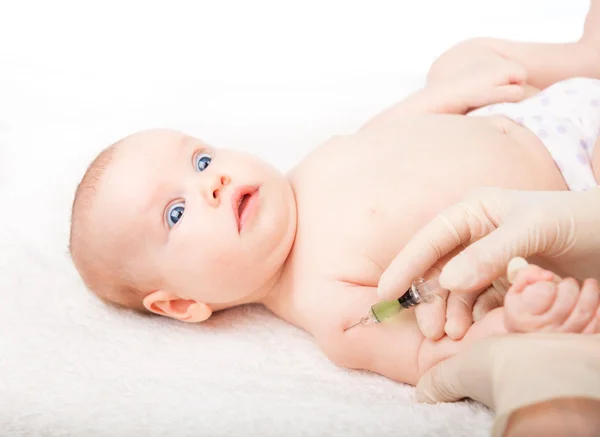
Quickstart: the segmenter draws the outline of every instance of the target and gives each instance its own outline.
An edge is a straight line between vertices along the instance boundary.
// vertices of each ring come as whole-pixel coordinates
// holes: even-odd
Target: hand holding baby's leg
[[[561,279],[552,273],[537,266],[529,265],[518,272],[505,298],[505,323],[508,330],[514,332],[557,332],[590,333],[600,332],[600,292],[597,281],[590,279],[586,280],[581,287],[575,279]]]

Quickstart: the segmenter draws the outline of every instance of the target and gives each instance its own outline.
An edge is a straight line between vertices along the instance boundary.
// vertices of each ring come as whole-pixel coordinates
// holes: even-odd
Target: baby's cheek
[[[217,243],[212,245],[210,249],[203,249],[203,253],[199,254],[203,263],[209,265],[214,268],[228,268],[232,270],[242,268],[247,264],[239,250],[225,243]]]

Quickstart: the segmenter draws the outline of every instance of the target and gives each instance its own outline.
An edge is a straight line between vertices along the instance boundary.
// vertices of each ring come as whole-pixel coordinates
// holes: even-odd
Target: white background
[[[334,133],[349,131],[417,85],[409,79],[422,77],[436,56],[461,39],[482,35],[534,41],[566,41],[579,38],[587,0],[420,1],[380,0],[234,1],[230,0],[196,1],[3,1],[0,10],[0,122],[44,131],[67,146],[66,130],[78,129],[86,137],[78,146],[95,149],[136,129],[158,126],[186,129],[218,146],[253,149],[286,169],[306,150]]]
[[[588,1],[580,0],[262,1],[15,1],[0,0],[0,337],[0,435],[92,436],[305,435],[485,436],[491,420],[483,409],[467,404],[436,406],[415,405],[411,390],[378,376],[343,371],[327,361],[309,336],[255,308],[230,311],[211,320],[207,326],[190,326],[108,310],[85,292],[67,255],[70,204],[74,190],[88,163],[104,147],[132,131],[153,127],[179,128],[219,146],[254,151],[286,171],[310,149],[335,134],[351,132],[370,117],[420,85],[430,63],[443,51],[466,37],[491,36],[528,41],[561,42],[579,38]]]

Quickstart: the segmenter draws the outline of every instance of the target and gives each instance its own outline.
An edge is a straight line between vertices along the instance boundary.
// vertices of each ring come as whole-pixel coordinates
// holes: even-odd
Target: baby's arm
[[[343,367],[373,371],[399,382],[415,385],[422,374],[435,364],[457,353],[462,347],[466,347],[479,339],[492,335],[505,333],[503,318],[503,310],[499,308],[489,313],[479,321],[472,325],[463,339],[455,341],[445,337],[438,341],[426,340],[419,329],[413,312],[409,310],[405,313],[380,324],[361,326],[345,331],[343,330],[354,323],[362,314],[345,314],[327,328],[313,333],[317,341],[331,361]],[[346,292],[366,297],[377,294],[375,287],[356,287]],[[365,308],[369,307],[365,299]]]
[[[494,103],[509,102],[518,102],[526,96],[523,86],[525,79],[525,71],[519,64],[507,60],[499,59],[494,62],[489,62],[478,65],[462,73],[427,86],[386,110],[371,120],[363,126],[361,130],[377,128],[398,120],[404,117],[427,114],[465,114],[471,110]]]
[[[418,328],[413,313],[408,313],[394,320],[375,325],[360,326],[345,332],[330,333],[327,337],[317,338],[318,342],[331,360],[342,367],[372,371],[399,382],[415,385],[423,373],[441,361],[455,355],[463,348],[468,347],[478,340],[494,335],[506,334],[503,321],[503,308],[498,308],[485,315],[482,319],[472,325],[463,339],[455,341],[446,336],[437,341],[426,340]]]
[[[414,93],[382,112],[362,126],[360,130],[369,129],[381,126],[398,119],[406,116],[410,116],[428,114],[464,114],[466,109],[465,103],[461,94],[455,87],[440,83],[423,88]]]
[[[481,339],[494,335],[500,335],[510,332],[547,332],[600,333],[600,293],[597,280],[587,280],[581,285],[572,279],[561,279],[552,273],[530,264],[518,272],[506,296],[504,307],[494,309],[472,325],[461,340],[455,341],[446,336],[437,341],[425,339],[417,326],[414,314],[410,311],[394,319],[375,325],[360,326],[347,331],[342,330],[353,323],[358,315],[350,314],[351,318],[339,319],[338,325],[317,335],[317,339],[330,358],[339,365],[351,368],[369,370],[403,383],[416,384],[422,374],[436,364],[456,354]],[[373,287],[355,287],[353,293],[362,299],[375,292]]]

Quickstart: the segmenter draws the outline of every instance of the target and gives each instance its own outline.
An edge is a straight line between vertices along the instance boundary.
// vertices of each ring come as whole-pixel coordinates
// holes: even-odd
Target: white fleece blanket
[[[438,2],[350,2],[172,2],[151,6],[146,2],[99,3],[93,10],[89,2],[14,2],[0,14],[0,322],[0,436],[34,436],[322,436],[326,435],[487,436],[492,417],[484,407],[469,402],[432,406],[415,404],[412,389],[374,374],[339,369],[328,361],[307,334],[281,321],[260,307],[244,307],[219,314],[203,325],[191,326],[104,307],[86,292],[72,266],[67,251],[69,210],[74,190],[87,164],[102,148],[131,131],[152,127],[172,127],[198,136],[215,145],[254,151],[285,171],[313,147],[334,134],[351,132],[369,117],[418,87],[432,58],[460,39],[480,35],[555,41],[578,37],[587,2],[531,1],[525,5],[515,0],[494,3],[470,1]]]

